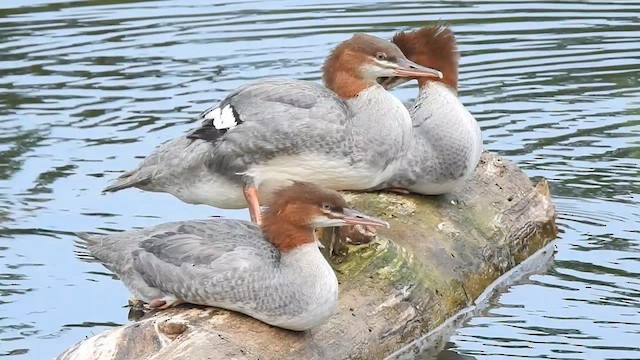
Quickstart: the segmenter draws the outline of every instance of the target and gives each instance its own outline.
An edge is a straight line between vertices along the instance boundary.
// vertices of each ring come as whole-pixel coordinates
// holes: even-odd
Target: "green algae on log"
[[[353,207],[370,215],[385,218],[392,224],[390,229],[379,230],[378,238],[373,242],[361,245],[352,245],[342,239],[335,241],[336,231],[328,231],[318,235],[327,248],[333,247],[332,263],[341,285],[337,312],[325,324],[301,333],[274,328],[244,315],[224,310],[187,305],[146,315],[139,321],[100,333],[77,344],[58,356],[59,360],[108,359],[382,359],[437,327],[462,309],[471,305],[492,282],[555,238],[557,231],[555,223],[556,211],[551,201],[547,182],[543,179],[534,187],[526,175],[514,164],[495,155],[484,153],[474,175],[455,193],[432,197],[383,193],[346,194]]]

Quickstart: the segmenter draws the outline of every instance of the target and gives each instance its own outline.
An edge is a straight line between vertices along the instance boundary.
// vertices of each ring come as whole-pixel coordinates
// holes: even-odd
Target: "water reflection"
[[[638,351],[640,272],[639,236],[640,109],[637,65],[640,55],[638,19],[640,6],[631,2],[573,1],[551,2],[519,1],[354,2],[316,1],[312,6],[299,1],[235,1],[210,3],[191,1],[89,1],[21,0],[0,4],[0,209],[0,344],[0,354],[18,358],[50,358],[81,338],[127,321],[125,288],[97,267],[73,259],[71,231],[96,229],[119,230],[167,221],[220,215],[247,219],[246,211],[227,211],[183,204],[168,195],[130,191],[104,196],[99,193],[109,179],[132,167],[159,144],[192,128],[194,116],[243,82],[264,76],[282,76],[318,80],[324,55],[334,45],[354,32],[364,31],[387,38],[396,30],[440,19],[452,23],[462,52],[460,95],[482,126],[487,148],[500,153],[522,166],[531,176],[548,178],[560,212],[561,238],[554,267],[492,300],[491,307],[458,330],[438,358],[485,359],[505,356],[568,359],[633,358]],[[408,85],[395,93],[408,102],[417,92]]]

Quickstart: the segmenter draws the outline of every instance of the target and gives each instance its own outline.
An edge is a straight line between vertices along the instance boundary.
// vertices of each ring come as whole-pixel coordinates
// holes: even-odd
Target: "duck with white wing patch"
[[[222,208],[240,208],[248,206],[253,221],[260,223],[260,203],[269,203],[273,190],[294,180],[310,181],[335,190],[361,190],[370,188],[388,179],[396,170],[409,145],[411,130],[411,119],[408,111],[399,100],[385,90],[376,80],[380,77],[443,77],[439,71],[410,62],[394,44],[370,35],[357,34],[334,49],[323,65],[323,79],[327,88],[310,81],[275,79],[261,80],[238,87],[219,104],[201,114],[202,126],[187,135],[164,144],[142,161],[138,168],[123,174],[104,191],[116,191],[130,187],[151,191],[168,192],[188,203],[206,204]]]

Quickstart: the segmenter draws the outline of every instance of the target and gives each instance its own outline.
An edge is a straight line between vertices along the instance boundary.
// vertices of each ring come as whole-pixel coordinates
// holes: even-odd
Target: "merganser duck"
[[[294,180],[310,181],[335,190],[362,190],[370,188],[386,180],[394,173],[409,145],[411,130],[411,119],[408,111],[398,99],[386,91],[376,80],[380,77],[442,77],[442,72],[410,62],[397,46],[388,41],[367,34],[357,34],[336,47],[324,62],[323,73],[325,87],[310,81],[277,79],[260,80],[237,88],[217,105],[201,113],[202,126],[186,135],[164,144],[143,160],[137,168],[121,175],[116,182],[104,189],[106,193],[134,187],[149,191],[169,193],[188,203],[209,205],[221,208],[249,208],[252,221],[260,223],[260,203],[267,203],[273,190]]]
[[[101,236],[78,232],[80,250],[76,252],[81,259],[92,262],[100,262],[119,277],[135,297],[155,309],[164,309],[184,302],[223,308],[243,313],[271,325],[292,330],[303,331],[318,325],[331,316],[336,306],[338,295],[338,283],[334,272],[319,250],[314,232],[315,228],[349,225],[390,226],[386,221],[367,216],[349,208],[346,202],[337,192],[304,182],[295,182],[289,186],[276,191],[273,202],[263,214],[262,227],[247,221],[224,219],[172,222],[142,229]]]
[[[375,189],[407,190],[411,192],[428,195],[437,195],[453,191],[471,175],[479,162],[483,147],[481,131],[477,122],[457,97],[459,56],[453,31],[446,25],[427,26],[411,32],[401,32],[395,35],[392,40],[408,58],[419,64],[440,69],[444,75],[441,79],[431,78],[418,78],[419,94],[410,110],[413,126],[411,145],[398,170],[393,176]],[[396,77],[382,82],[385,87],[390,88],[410,80]]]

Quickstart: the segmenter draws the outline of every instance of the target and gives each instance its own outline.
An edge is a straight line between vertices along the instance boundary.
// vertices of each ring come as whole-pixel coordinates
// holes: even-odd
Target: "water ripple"
[[[370,2],[314,1],[312,5],[292,0],[273,2],[243,0],[211,3],[191,1],[95,1],[19,0],[0,4],[0,196],[0,257],[5,265],[0,272],[2,356],[49,358],[86,335],[128,321],[120,306],[128,294],[119,282],[72,257],[72,231],[98,229],[121,230],[165,221],[216,215],[247,218],[245,211],[227,211],[183,204],[169,196],[134,191],[104,197],[99,190],[118,172],[130,168],[161,143],[192,128],[196,115],[241,83],[261,77],[278,76],[319,80],[323,57],[336,43],[359,31],[389,38],[396,31],[440,19],[453,25],[461,50],[460,97],[481,123],[486,147],[516,161],[530,176],[548,178],[558,207],[562,237],[554,269],[500,295],[486,315],[471,320],[454,338],[447,352],[461,353],[460,358],[516,357],[582,359],[637,357],[639,275],[640,133],[640,89],[638,76],[640,4],[623,1],[549,1],[509,0]],[[417,93],[412,84],[394,91],[403,100],[409,102]],[[82,306],[87,291],[107,295]],[[64,303],[77,304],[71,311],[61,308]]]

